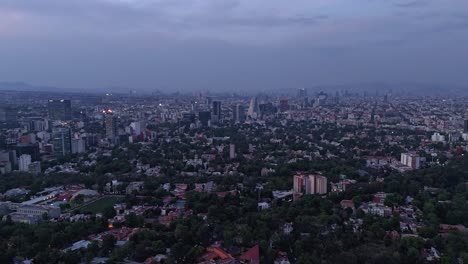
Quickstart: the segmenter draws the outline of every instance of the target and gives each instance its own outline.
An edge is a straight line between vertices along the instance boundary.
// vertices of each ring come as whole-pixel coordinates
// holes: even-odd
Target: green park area
[[[90,212],[94,214],[98,213],[102,213],[106,208],[111,207],[117,203],[121,201],[122,201],[123,197],[115,196],[105,196],[84,206],[78,209],[82,212]]]

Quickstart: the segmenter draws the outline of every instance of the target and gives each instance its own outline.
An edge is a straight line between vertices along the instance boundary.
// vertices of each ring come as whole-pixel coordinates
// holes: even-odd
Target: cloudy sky
[[[309,87],[319,84],[337,84],[363,82],[397,82],[446,83],[461,84],[468,83],[468,0],[0,0],[0,81],[23,81],[35,84],[68,87],[99,88],[116,86],[150,90],[154,89],[186,91],[203,90],[233,91],[290,89],[300,87]]]

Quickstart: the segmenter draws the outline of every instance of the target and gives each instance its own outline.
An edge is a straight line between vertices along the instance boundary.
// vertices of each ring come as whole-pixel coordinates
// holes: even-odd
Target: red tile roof
[[[244,260],[251,264],[259,264],[260,262],[260,256],[259,247],[260,246],[256,245],[239,257],[239,260]]]

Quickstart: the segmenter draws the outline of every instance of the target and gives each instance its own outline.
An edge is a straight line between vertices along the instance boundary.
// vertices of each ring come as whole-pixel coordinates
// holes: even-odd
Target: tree
[[[105,236],[104,236],[102,240],[102,248],[101,246],[102,252],[106,255],[108,255],[114,249],[116,242],[117,242],[115,237],[113,235],[109,234]]]

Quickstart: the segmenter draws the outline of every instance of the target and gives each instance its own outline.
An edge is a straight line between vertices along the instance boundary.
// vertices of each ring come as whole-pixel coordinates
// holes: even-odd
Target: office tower
[[[52,120],[70,120],[72,119],[71,112],[71,101],[69,100],[49,100],[48,103],[48,108],[49,118]]]
[[[289,103],[287,99],[283,99],[279,101],[281,102],[280,103],[279,107],[281,112],[285,112],[289,110]]]
[[[115,143],[117,139],[117,119],[114,115],[111,109],[105,112],[105,126],[106,138],[110,140],[113,143]]]
[[[200,112],[199,113],[199,119],[200,123],[204,126],[209,126],[211,119],[211,112],[206,111],[202,111]]]
[[[464,120],[464,133],[468,133],[468,120]]]
[[[252,119],[256,119],[258,117],[259,113],[259,106],[258,102],[257,97],[253,97],[250,102],[249,109],[248,108],[247,116]]]
[[[17,112],[18,112],[16,108],[9,106],[2,106],[4,107],[0,107],[0,123],[12,124],[16,124],[18,120],[17,119]]]
[[[82,153],[86,152],[86,149],[85,140],[80,138],[81,139],[72,139],[71,144],[71,150],[72,154]]]
[[[213,123],[218,123],[220,122],[222,118],[221,111],[221,102],[219,101],[213,101],[212,106],[213,104],[212,111],[211,119]]]
[[[307,96],[307,90],[304,88],[299,88],[297,92],[297,97],[302,98]]]
[[[27,154],[24,154],[19,157],[19,170],[22,171],[29,171],[29,166],[31,163],[31,156]]]
[[[234,144],[230,144],[229,155],[230,159],[235,159],[236,157],[235,146]]]
[[[53,152],[56,157],[63,157],[68,155],[71,154],[71,132],[70,128],[54,128],[52,134],[53,134],[52,139],[53,137]]]
[[[245,110],[244,106],[240,105],[241,104],[237,104],[232,107],[233,117],[234,124],[235,123],[243,123],[245,120],[246,119]]]

